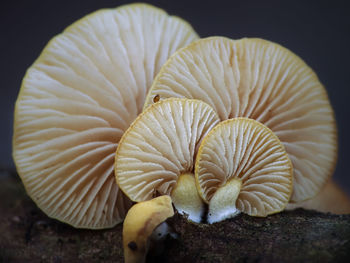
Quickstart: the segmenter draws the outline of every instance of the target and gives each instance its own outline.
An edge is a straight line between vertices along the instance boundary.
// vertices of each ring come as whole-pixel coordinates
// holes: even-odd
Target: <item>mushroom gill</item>
[[[294,170],[294,187],[291,201],[296,202],[311,198],[317,194],[332,174],[336,163],[337,155],[337,133],[333,110],[330,105],[326,91],[311,68],[306,65],[304,61],[287,49],[277,44],[261,39],[250,39],[232,40],[221,37],[213,37],[199,40],[176,52],[161,69],[152,86],[146,99],[145,107],[152,103],[152,99],[156,94],[162,99],[170,97],[181,97],[199,99],[207,103],[215,109],[221,120],[239,117],[245,117],[257,120],[270,128],[281,140],[293,164]]]
[[[207,104],[198,100],[179,99],[171,98],[156,103],[149,107],[143,112],[138,117],[124,134],[116,151],[115,166],[115,173],[117,182],[120,188],[131,200],[138,202],[148,200],[158,194],[171,196],[177,210],[181,213],[186,213],[192,221],[199,222],[204,211],[203,203],[197,192],[194,177],[194,163],[197,150],[204,136],[218,123],[219,119],[214,110]]]
[[[166,59],[179,48],[188,44],[198,37],[188,23],[148,4],[132,4],[113,9],[104,9],[91,14],[76,22],[50,41],[40,56],[28,70],[24,78],[16,104],[13,143],[13,156],[20,176],[28,193],[35,202],[47,215],[80,228],[103,228],[112,227],[122,221],[131,203],[122,193],[116,184],[114,174],[114,156],[120,138],[142,109],[146,94],[155,76]]]
[[[262,217],[282,211],[289,201],[293,189],[292,165],[287,153],[279,139],[269,128],[254,120],[246,118],[236,118],[221,122],[205,137],[198,151],[195,167],[195,176],[199,195],[209,204],[208,223],[214,223],[235,216],[238,212],[243,212],[249,215]]]

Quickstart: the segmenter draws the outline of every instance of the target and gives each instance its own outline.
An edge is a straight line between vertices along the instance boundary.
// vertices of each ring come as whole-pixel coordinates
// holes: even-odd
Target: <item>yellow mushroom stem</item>
[[[239,195],[241,189],[242,181],[236,178],[234,178],[228,181],[227,181],[225,185],[217,189],[217,190],[211,199],[209,203],[209,210],[207,220],[210,224],[230,218],[235,216],[241,212],[236,208],[236,201]]]
[[[131,207],[125,218],[123,226],[123,237],[124,257],[126,263],[140,263],[145,262],[147,253],[149,249],[153,231],[164,222],[167,218],[172,217],[174,213],[170,196],[165,195],[150,200],[138,203]],[[157,230],[162,231],[164,227],[164,224]]]
[[[195,176],[191,173],[184,173],[179,176],[177,183],[175,187],[171,193],[171,197],[174,205],[180,214],[187,214],[189,220],[199,223],[201,221],[204,210],[204,203],[198,193],[195,182]]]

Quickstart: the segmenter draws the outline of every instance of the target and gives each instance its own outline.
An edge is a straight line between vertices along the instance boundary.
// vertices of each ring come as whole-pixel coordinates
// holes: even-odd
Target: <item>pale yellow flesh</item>
[[[170,195],[177,184],[180,175],[187,173],[193,173],[195,155],[202,139],[218,122],[218,117],[212,108],[203,102],[197,100],[177,99],[168,99],[154,104],[143,112],[133,123],[123,136],[117,149],[115,163],[115,173],[118,184],[124,193],[132,200],[137,202],[151,199],[155,194]]]
[[[145,262],[146,256],[149,246],[149,239],[152,233],[156,228],[156,227],[162,223],[168,218],[174,215],[171,198],[168,196],[161,196],[151,200],[138,203],[131,207],[126,216],[123,225],[123,236],[124,258],[126,263],[138,263]]]
[[[226,204],[227,211],[232,211],[236,208],[240,211],[250,215],[262,217],[282,211],[288,203],[293,189],[292,164],[282,144],[273,132],[265,126],[251,119],[243,118],[237,118],[224,121],[219,124],[212,130],[208,134],[203,141],[199,149],[195,166],[195,174],[198,191],[201,196],[209,205],[209,211],[213,197],[215,199],[213,207],[222,214],[225,214],[224,209]],[[236,202],[237,188],[241,188]],[[220,215],[212,214],[212,218],[220,218]],[[233,189],[232,196],[225,196],[230,193],[230,189]],[[225,188],[216,194],[221,187]],[[219,198],[223,198],[221,206]],[[239,185],[235,180],[240,181]]]
[[[80,228],[103,228],[112,227],[123,220],[130,203],[116,185],[114,174],[114,156],[119,141],[123,133],[140,112],[147,92],[155,76],[162,65],[172,53],[196,39],[197,35],[187,23],[176,17],[170,16],[162,10],[145,4],[133,4],[114,9],[102,10],[89,15],[70,26],[61,34],[52,39],[40,56],[28,70],[23,82],[16,106],[14,127],[13,154],[18,172],[28,193],[36,203],[47,215]]]
[[[236,207],[236,202],[241,189],[242,182],[238,179],[234,178],[228,181],[225,185],[219,188],[214,194],[209,203],[209,208],[207,220],[209,224],[222,221],[226,219],[231,218],[240,213],[240,212]]]
[[[203,100],[214,108],[222,120],[237,117],[246,117],[254,119],[266,125],[277,135],[284,145],[294,166],[294,189],[292,199],[295,203],[315,196],[333,172],[336,163],[337,153],[337,134],[333,111],[330,105],[326,91],[313,71],[298,57],[288,50],[274,43],[259,39],[250,39],[232,40],[220,37],[213,37],[200,40],[180,50],[169,59],[157,76],[150,90],[144,108],[153,103],[152,99],[156,94],[161,99],[172,97],[183,97]]]
[[[186,173],[181,175],[180,175],[177,181],[176,185],[173,189],[171,193],[171,197],[175,207],[180,214],[186,214],[188,217],[188,219],[194,222],[201,222],[202,217],[205,209],[204,203],[198,193],[195,182],[194,174],[190,173]]]

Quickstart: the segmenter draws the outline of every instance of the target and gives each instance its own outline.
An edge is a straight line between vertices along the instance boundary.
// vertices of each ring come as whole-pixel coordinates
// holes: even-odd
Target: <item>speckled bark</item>
[[[339,215],[326,214],[299,209],[274,215],[267,218],[254,218],[244,215],[240,215],[233,219],[212,225],[203,225],[189,223],[183,218],[178,215],[169,220],[169,223],[179,235],[179,240],[167,240],[162,255],[155,260],[161,262],[277,262],[349,262],[350,256],[350,215]],[[76,229],[46,217],[27,196],[17,177],[11,176],[1,176],[0,184],[0,262],[123,262],[121,225],[109,230],[97,231]]]

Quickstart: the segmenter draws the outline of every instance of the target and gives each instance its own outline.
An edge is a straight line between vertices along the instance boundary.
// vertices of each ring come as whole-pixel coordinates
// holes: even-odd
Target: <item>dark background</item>
[[[189,22],[201,37],[217,35],[236,39],[244,37],[259,37],[276,42],[288,48],[304,59],[306,63],[314,69],[327,90],[336,114],[339,132],[339,155],[337,167],[334,178],[350,195],[350,128],[349,123],[350,83],[350,9],[345,1],[234,1],[221,1],[217,0],[195,1],[168,1],[144,1],[165,9],[168,13],[180,16]],[[33,63],[49,40],[69,25],[85,15],[98,9],[118,6],[132,1],[95,1],[91,0],[79,1],[38,1],[2,1],[0,13],[0,50],[1,54],[0,65],[0,92],[1,97],[0,110],[0,175],[6,170],[15,170],[11,155],[11,147],[14,104],[26,69]]]

